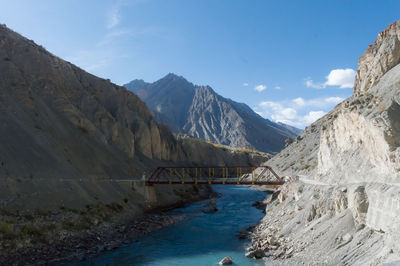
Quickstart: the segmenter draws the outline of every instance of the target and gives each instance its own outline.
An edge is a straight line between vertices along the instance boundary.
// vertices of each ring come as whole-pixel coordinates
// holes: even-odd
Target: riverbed
[[[139,241],[79,263],[78,265],[183,265],[201,266],[210,265],[217,265],[220,260],[226,256],[230,256],[236,265],[263,265],[262,260],[249,259],[244,256],[245,248],[250,244],[248,240],[239,239],[235,236],[239,231],[257,223],[264,215],[262,211],[252,206],[255,201],[262,200],[267,193],[240,186],[219,185],[221,186],[213,186],[214,190],[222,196],[217,199],[218,212],[210,214],[205,214],[201,210],[207,202],[203,202],[172,210],[168,214],[181,215],[185,217],[183,221],[156,231],[146,236]]]

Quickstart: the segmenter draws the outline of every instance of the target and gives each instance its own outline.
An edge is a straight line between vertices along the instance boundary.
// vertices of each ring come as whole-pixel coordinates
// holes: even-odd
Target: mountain
[[[163,78],[153,83],[147,83],[142,80],[134,80],[124,86],[138,95],[148,106],[153,113],[158,122],[168,124],[172,130],[177,133],[185,133],[215,143],[238,147],[242,147],[259,150],[270,153],[275,153],[281,150],[285,145],[285,139],[290,138],[295,138],[301,130],[279,123],[275,123],[260,116],[245,104],[236,102],[218,95],[210,86],[197,86],[189,82],[182,77],[170,73]]]
[[[191,199],[208,196],[210,191],[207,186],[188,186],[180,185],[145,187],[142,178],[148,176],[157,166],[168,165],[255,165],[268,158],[267,154],[259,154],[221,148],[193,138],[176,138],[167,126],[157,123],[144,102],[132,92],[107,80],[94,76],[50,53],[41,46],[11,30],[4,25],[0,25],[0,221],[0,265],[41,264],[50,253],[56,256],[69,256],[68,252],[58,252],[54,245],[46,246],[46,250],[36,247],[46,241],[66,243],[90,229],[95,229],[105,224],[113,230],[113,223],[132,222],[146,211],[178,204]]]
[[[190,138],[176,139],[167,126],[157,123],[145,104],[133,93],[104,79],[94,76],[48,52],[42,47],[9,29],[4,25],[0,25],[0,151],[0,177],[12,180],[19,179],[29,182],[46,183],[64,179],[71,180],[137,179],[161,164],[197,164],[258,163],[263,157],[226,152],[211,145]],[[72,199],[69,193],[60,192],[53,200],[41,204],[50,207],[62,201],[84,207],[88,195],[96,192],[83,189]],[[104,197],[109,197],[108,192],[120,189],[114,186],[108,191],[103,188]],[[57,185],[53,184],[54,189],[50,189],[47,194],[56,193]],[[184,86],[178,86],[183,93],[189,94]],[[175,118],[178,122],[183,116],[177,112]],[[188,104],[184,102],[176,107],[187,108]],[[12,195],[17,192],[9,190],[3,193]],[[143,81],[136,81],[139,86],[146,85]],[[34,205],[38,202],[33,200],[25,203]],[[197,149],[196,157],[189,153]],[[180,85],[188,85],[182,78]],[[7,203],[19,205],[23,201]]]
[[[292,133],[292,134],[297,136],[301,134],[303,130],[300,129],[281,122],[277,122],[279,125],[285,128]]]
[[[268,214],[255,229],[252,248],[248,256],[267,256],[270,249],[269,239],[276,239],[274,246],[281,246],[275,253],[282,260],[277,264],[292,265],[379,265],[384,264],[397,265],[400,261],[400,245],[398,240],[400,236],[400,68],[400,20],[390,25],[378,35],[376,40],[359,59],[353,95],[339,104],[329,113],[305,129],[303,133],[291,144],[266,163],[281,174],[292,177],[291,182],[286,183],[281,189],[280,196],[268,199]]]

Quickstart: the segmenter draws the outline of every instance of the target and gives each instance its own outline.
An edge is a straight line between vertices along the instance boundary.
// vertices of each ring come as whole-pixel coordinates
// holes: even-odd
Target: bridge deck
[[[192,167],[176,166],[178,167],[158,167],[146,182],[147,185],[160,184],[204,184],[215,185],[219,184],[234,185],[260,185],[279,186],[285,183],[283,179],[269,166],[214,166]]]

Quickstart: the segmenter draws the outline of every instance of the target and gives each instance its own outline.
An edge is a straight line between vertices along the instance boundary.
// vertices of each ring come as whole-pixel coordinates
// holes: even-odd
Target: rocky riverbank
[[[138,240],[144,235],[183,220],[182,216],[164,214],[167,210],[183,206],[215,196],[210,187],[204,186],[197,189],[174,187],[169,194],[166,190],[158,191],[158,201],[149,206],[146,212],[138,214],[130,205],[129,201],[118,203],[106,204],[100,203],[91,205],[87,205],[85,209],[69,209],[65,207],[55,212],[24,214],[16,214],[0,210],[0,265],[12,265],[43,264],[79,260],[83,260],[91,256],[95,256],[102,252],[112,250]]]
[[[182,220],[183,216],[172,216],[158,213],[156,214],[147,214],[142,217],[133,220],[132,222],[115,224],[113,223],[106,223],[91,231],[89,230],[73,234],[68,234],[64,237],[59,237],[55,239],[31,245],[29,248],[20,248],[0,256],[0,265],[23,265],[32,264],[36,265],[52,263],[58,263],[70,261],[80,261],[90,256],[94,256],[102,252],[113,250],[121,246],[129,244],[134,241],[139,241],[140,237],[154,231]]]
[[[398,233],[392,231],[396,226],[391,219],[383,220],[384,212],[380,213],[384,205],[389,199],[394,203],[398,204],[398,196],[394,197],[394,193],[399,190],[391,186],[379,184],[370,184],[332,185],[312,182],[305,180],[297,180],[284,185],[278,198],[269,197],[266,209],[267,214],[254,229],[251,235],[251,245],[247,251],[246,256],[258,259],[263,258],[266,264],[271,263],[279,265],[320,265],[325,264],[340,265],[376,265],[386,261],[395,261],[399,259]],[[378,192],[390,191],[389,194],[378,196]],[[378,228],[375,223],[380,220],[381,224]],[[375,216],[378,207],[380,217]],[[382,227],[384,222],[387,227]]]

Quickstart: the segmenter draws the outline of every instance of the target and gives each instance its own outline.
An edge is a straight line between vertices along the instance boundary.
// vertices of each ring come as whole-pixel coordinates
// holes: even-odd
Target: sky
[[[338,103],[352,94],[352,88],[357,68],[357,61],[369,44],[373,43],[378,33],[391,23],[399,19],[400,1],[388,0],[377,1],[373,0],[302,0],[145,0],[87,0],[83,1],[73,0],[0,0],[0,22],[44,47],[54,54],[98,76],[109,79],[116,84],[122,85],[134,79],[142,79],[148,82],[154,82],[169,73],[175,73],[198,85],[209,85],[218,93],[227,98],[248,104],[252,109],[265,118],[303,128],[328,112]]]

